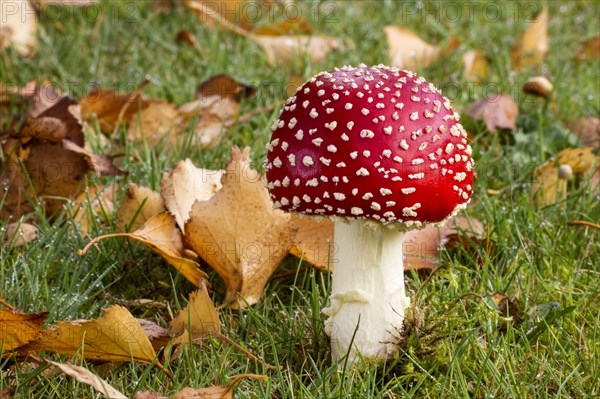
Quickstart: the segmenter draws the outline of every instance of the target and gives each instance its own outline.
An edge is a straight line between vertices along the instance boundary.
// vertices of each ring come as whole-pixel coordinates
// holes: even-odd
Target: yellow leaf
[[[121,231],[134,231],[141,227],[150,218],[164,210],[165,206],[164,202],[160,194],[146,187],[138,185],[134,183],[129,183],[125,200],[122,202],[118,211],[118,224]]]
[[[44,361],[59,368],[62,372],[80,382],[90,386],[93,388],[105,397],[111,399],[127,399],[127,397],[109,384],[104,380],[87,369],[77,365],[55,362],[47,359]]]
[[[223,187],[209,201],[196,201],[185,228],[186,240],[194,251],[200,255],[224,280],[227,288],[226,301],[235,306],[255,303],[259,300],[266,282],[291,248],[292,232],[289,227],[290,215],[278,210],[274,210],[262,177],[251,167],[248,147],[243,151],[235,147],[232,150],[232,157],[222,181]],[[238,294],[243,298],[237,304]]]
[[[582,42],[579,48],[575,57],[576,60],[581,61],[600,57],[600,35],[589,39]]]
[[[174,143],[177,138],[177,134],[182,120],[176,106],[167,102],[157,101],[152,101],[143,109],[139,113],[131,116],[127,136],[128,140],[134,141],[137,140],[143,140],[151,147],[155,146],[161,142],[166,135],[169,135],[168,143]]]
[[[489,69],[487,56],[482,52],[478,50],[471,50],[466,52],[463,56],[464,73],[466,78],[473,81],[480,82],[486,78],[489,74]]]
[[[232,399],[233,386],[240,380],[244,378],[250,378],[265,381],[269,379],[266,375],[244,374],[233,376],[231,383],[226,386],[214,386],[203,388],[193,388],[187,387],[176,393],[173,397],[173,399]]]
[[[206,285],[202,283],[199,290],[190,294],[188,306],[180,312],[170,323],[170,334],[175,337],[174,343],[178,344],[183,343],[187,343],[191,339],[192,341],[210,338],[212,336],[220,335],[220,322],[217,311],[208,295]]]
[[[113,305],[105,311],[103,317],[93,320],[61,321],[43,331],[40,337],[23,348],[23,352],[47,351],[72,356],[76,354],[87,359],[107,361],[134,361],[149,363],[156,361],[156,354],[152,346],[140,324],[124,307]]]
[[[137,91],[133,93],[123,93],[102,89],[95,89],[82,98],[79,103],[81,107],[81,113],[84,120],[95,118],[98,122],[102,131],[108,134],[112,133],[117,125],[127,122],[140,111],[148,107],[150,102],[142,97]]]
[[[13,310],[0,309],[0,351],[3,357],[10,355],[13,350],[22,346],[36,339],[41,333],[41,326],[44,322],[48,314],[47,312],[35,314],[29,314],[19,313]]]
[[[185,232],[185,224],[189,219],[190,214],[193,205],[196,200],[203,201],[209,200],[222,187],[221,180],[224,171],[220,170],[212,170],[197,168],[190,159],[186,159],[177,163],[169,173],[164,173],[161,182],[161,194],[166,206],[170,213],[174,216],[178,226],[182,232]]]
[[[291,219],[291,225],[295,232],[293,240],[293,245],[290,250],[290,254],[302,259],[317,268],[324,271],[332,271],[333,267],[333,257],[335,252],[335,248],[333,240],[334,227],[334,223],[327,219],[318,220],[312,217],[302,217],[292,214]]]
[[[535,20],[531,21],[526,29],[517,40],[512,49],[511,56],[513,67],[518,70],[539,65],[545,58],[549,50],[548,25],[549,16],[547,4],[537,16]]]
[[[36,35],[37,27],[37,15],[33,7],[28,0],[13,0],[9,2],[2,2],[0,9],[0,52],[12,44],[21,55],[27,56],[31,54],[37,43]]]
[[[320,62],[324,61],[330,51],[341,48],[342,46],[341,41],[335,38],[320,35],[308,36],[304,35],[300,36],[272,36],[251,34],[247,36],[262,48],[266,55],[269,64],[274,65],[281,63],[288,65],[304,56],[308,56],[311,61],[316,62]]]
[[[408,29],[395,26],[386,26],[384,29],[388,42],[388,52],[390,61],[390,65],[403,69],[415,71],[421,69],[426,68],[435,62],[442,54],[440,48],[427,43],[420,38],[414,33]]]
[[[80,253],[82,255],[86,253],[90,246],[105,238],[120,237],[126,237],[134,239],[146,245],[162,256],[165,260],[185,277],[189,281],[197,287],[206,276],[200,269],[197,263],[182,256],[183,250],[183,239],[181,233],[176,227],[174,218],[169,214],[164,211],[155,215],[147,221],[144,224],[140,229],[130,233],[121,233],[109,234],[97,237],[90,241]]]

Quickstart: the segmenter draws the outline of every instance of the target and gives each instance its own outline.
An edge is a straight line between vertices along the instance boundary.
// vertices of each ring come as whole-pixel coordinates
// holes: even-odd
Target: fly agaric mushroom
[[[359,353],[365,359],[382,360],[391,356],[397,351],[397,339],[409,301],[405,292],[403,269],[403,231],[428,223],[440,223],[466,207],[471,197],[474,179],[473,162],[466,132],[458,122],[459,117],[439,90],[414,73],[381,65],[370,67],[361,64],[358,68],[348,66],[329,72],[321,72],[304,84],[287,101],[279,117],[272,126],[273,134],[267,148],[266,172],[269,192],[275,206],[286,211],[334,218],[335,263],[330,306],[322,311],[327,315],[326,330],[331,337],[333,359],[338,360],[347,353],[351,363],[356,361]]]

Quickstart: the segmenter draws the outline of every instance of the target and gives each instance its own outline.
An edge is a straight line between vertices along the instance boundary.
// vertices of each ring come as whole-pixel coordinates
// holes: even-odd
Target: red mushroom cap
[[[373,67],[361,65],[317,74],[302,86],[287,101],[279,117],[272,126],[273,134],[268,146],[266,173],[270,195],[276,206],[287,211],[361,219],[373,219],[382,223],[415,223],[440,222],[467,205],[471,197],[474,179],[473,162],[466,132],[459,122],[459,115],[453,111],[448,100],[434,86],[412,72],[380,65]]]

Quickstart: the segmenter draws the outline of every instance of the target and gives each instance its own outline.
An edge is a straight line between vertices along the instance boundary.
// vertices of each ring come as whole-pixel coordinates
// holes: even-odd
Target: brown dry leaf
[[[93,153],[88,150],[69,140],[62,140],[63,148],[74,153],[81,155],[88,165],[90,169],[100,176],[122,176],[127,173],[116,167],[113,163],[112,157],[106,155]]]
[[[65,374],[82,383],[90,386],[105,397],[111,399],[127,399],[127,397],[104,380],[86,368],[72,364],[55,362],[46,358],[46,362],[57,367]]]
[[[576,54],[575,59],[579,61],[583,61],[585,60],[592,59],[600,57],[600,35],[589,39],[582,42]]]
[[[210,148],[214,147],[225,133],[227,128],[226,124],[239,114],[239,103],[231,99],[213,95],[184,104],[178,108],[180,114],[185,122],[189,121],[196,117],[195,134],[195,139],[198,145],[202,148]]]
[[[75,198],[71,202],[72,213],[70,216],[75,224],[83,236],[88,236],[91,226],[95,223],[98,217],[105,221],[109,221],[115,210],[114,201],[116,195],[117,185],[113,183],[107,186],[103,185],[93,186],[89,187]]]
[[[31,55],[37,43],[36,33],[37,31],[37,15],[33,7],[28,0],[13,0],[9,2],[2,2],[0,9],[0,44],[0,52],[11,45],[22,55],[27,56]]]
[[[139,391],[135,394],[133,399],[169,399],[168,397],[159,395],[149,391]]]
[[[14,246],[12,247],[22,246],[37,239],[38,237],[38,229],[34,225],[27,223],[12,223],[7,225],[3,237],[3,247]]]
[[[130,119],[149,106],[150,101],[143,98],[138,92],[130,93],[122,93],[104,89],[95,89],[82,98],[79,103],[81,107],[81,114],[84,119],[88,120],[94,118],[98,121],[101,130],[110,135],[114,130],[116,125],[128,122]]]
[[[165,204],[160,194],[146,187],[138,185],[134,183],[129,183],[126,193],[126,197],[119,207],[118,214],[118,220],[117,224],[121,231],[134,231],[141,227],[144,223],[152,217],[165,209]]]
[[[224,171],[220,170],[212,170],[197,168],[189,158],[185,160],[178,162],[170,173],[164,173],[161,182],[161,195],[169,212],[174,216],[178,226],[185,233],[185,224],[189,219],[190,213],[195,201],[208,201],[216,192],[222,188],[221,179]]]
[[[146,363],[152,363],[156,361],[156,354],[138,321],[124,307],[113,305],[107,309],[102,317],[94,320],[61,321],[43,331],[40,337],[21,349],[25,353],[47,351],[71,356],[78,355],[91,360],[114,361],[136,361]]]
[[[167,134],[169,134],[169,143],[173,144],[176,140],[176,136],[182,122],[182,119],[175,105],[169,103],[158,101],[150,101],[146,107],[137,114],[131,116],[127,136],[130,141],[140,140],[144,140],[149,147],[153,147],[160,143]]]
[[[304,56],[309,57],[311,61],[316,63],[324,61],[330,51],[341,48],[343,43],[338,39],[321,35],[306,36],[308,35],[296,36],[272,36],[251,34],[247,36],[262,48],[266,55],[268,63],[275,66],[281,63],[287,65],[296,62]]]
[[[147,336],[155,350],[158,350],[168,345],[171,339],[168,329],[164,328],[153,322],[148,320],[137,318],[138,321],[142,327],[146,336]]]
[[[244,378],[250,378],[265,381],[269,379],[266,375],[244,374],[232,377],[232,380],[228,386],[214,386],[203,388],[193,388],[187,387],[176,393],[171,399],[232,399],[233,387],[238,381]]]
[[[13,399],[14,389],[3,389],[1,390],[0,391],[0,399]]]
[[[516,120],[519,113],[518,105],[510,94],[503,93],[487,96],[472,104],[466,109],[465,113],[476,120],[483,120],[488,130],[493,132],[499,129],[516,129]]]
[[[49,108],[64,98],[59,89],[54,87],[47,81],[41,82],[31,81],[26,83],[23,87],[18,87],[10,85],[6,85],[0,81],[0,108],[6,104],[28,104],[27,116],[36,117]],[[4,116],[0,113],[0,122]]]
[[[334,245],[333,241],[334,229],[334,223],[330,220],[325,218],[320,220],[313,217],[302,217],[292,214],[290,222],[291,227],[295,232],[293,240],[293,245],[290,250],[290,254],[302,259],[322,271],[331,271],[334,265],[332,263],[334,252]]]
[[[219,273],[226,285],[226,302],[230,302],[234,306],[242,306],[254,304],[259,300],[265,284],[273,272],[277,268],[292,246],[293,234],[289,227],[290,215],[278,210],[274,210],[262,177],[251,166],[248,147],[242,151],[235,146],[232,150],[232,158],[222,179],[223,187],[209,201],[197,201],[194,205],[185,229],[186,240],[194,251]]]
[[[502,293],[496,292],[491,297],[493,303],[497,306],[499,314],[504,318],[509,319],[512,324],[516,324],[519,320],[521,316],[518,304],[514,299],[512,301],[509,297]],[[507,322],[503,320],[499,327],[501,332],[505,332],[507,327]]]
[[[14,310],[10,310],[0,309],[0,347],[3,357],[9,356],[13,350],[23,346],[36,339],[41,335],[41,325],[44,323],[48,313],[46,312],[35,314],[28,314],[20,313]]]
[[[600,148],[600,119],[596,117],[583,117],[569,121],[566,125],[568,129],[572,131],[581,141],[586,146],[596,149]]]
[[[537,66],[544,60],[549,50],[548,27],[549,15],[547,5],[544,5],[542,10],[535,19],[531,21],[526,29],[517,40],[512,49],[511,56],[513,67],[517,70],[524,68]]]
[[[308,35],[312,35],[312,28],[308,21],[301,17],[291,19],[287,19],[274,24],[257,28],[253,30],[253,34],[268,36],[281,36]]]
[[[600,161],[599,157],[593,154],[593,150],[589,147],[581,148],[568,148],[558,153],[555,157],[538,168],[534,172],[534,179],[532,189],[535,201],[538,206],[544,206],[549,205],[566,198],[567,192],[567,183],[571,176],[561,176],[560,168],[565,166],[570,173],[582,174],[591,173]]]
[[[439,59],[442,53],[439,47],[427,43],[420,38],[414,33],[408,29],[395,26],[387,26],[383,28],[387,37],[388,45],[388,52],[390,61],[390,65],[403,69],[413,70],[413,71],[426,68]]]
[[[205,283],[200,283],[200,289],[190,294],[188,306],[181,311],[170,323],[170,335],[174,337],[173,344],[185,344],[191,341],[201,340],[220,335],[220,322],[217,311],[212,301],[209,296]]]
[[[194,285],[198,286],[206,277],[205,273],[200,270],[197,263],[183,257],[183,238],[181,232],[177,229],[174,218],[166,212],[162,212],[155,215],[147,221],[144,224],[140,229],[130,233],[121,233],[109,234],[97,237],[89,242],[80,254],[84,255],[90,247],[92,245],[105,238],[120,237],[125,237],[137,240],[150,248],[160,255],[172,266]]]
[[[486,78],[489,74],[488,58],[482,51],[476,50],[471,50],[466,52],[463,56],[464,74],[466,79],[477,82],[480,82]]]

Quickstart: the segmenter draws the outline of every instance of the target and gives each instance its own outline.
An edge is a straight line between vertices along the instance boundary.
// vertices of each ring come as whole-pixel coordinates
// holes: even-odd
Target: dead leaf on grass
[[[581,141],[584,145],[596,149],[600,148],[600,119],[596,117],[584,117],[572,120],[567,123],[566,127],[574,133]]]
[[[335,254],[335,245],[333,241],[334,231],[334,224],[331,220],[325,219],[318,220],[317,218],[309,217],[302,217],[292,213],[290,223],[291,227],[295,234],[293,238],[293,245],[289,253],[311,264],[318,269],[324,271],[331,271],[335,265],[331,264]]]
[[[188,304],[170,323],[170,334],[174,337],[173,344],[186,344],[192,341],[202,340],[220,335],[220,322],[217,311],[209,295],[205,284],[201,283],[198,290],[190,294]]]
[[[164,258],[167,262],[183,275],[191,283],[198,286],[202,280],[206,278],[205,273],[200,270],[197,263],[189,259],[183,258],[183,238],[181,232],[177,229],[174,218],[166,212],[162,212],[155,215],[145,222],[138,230],[128,233],[119,233],[109,234],[97,237],[92,240],[80,251],[80,255],[84,255],[92,245],[103,239],[117,237],[125,237],[134,239],[149,247]]]
[[[568,148],[559,152],[556,156],[535,170],[532,191],[535,202],[538,206],[544,206],[549,205],[566,198],[567,194],[567,182],[571,179],[573,174],[584,174],[593,173],[594,168],[600,162],[600,158],[595,155],[590,147],[585,147],[581,148]]]
[[[114,361],[136,361],[146,363],[152,363],[156,361],[156,354],[152,346],[140,324],[125,307],[114,305],[107,309],[102,317],[92,320],[60,321],[44,330],[40,337],[21,348],[22,352],[27,353],[45,351],[73,356],[77,355],[91,360]]]
[[[38,237],[38,231],[37,227],[28,223],[24,223],[19,222],[15,223],[11,223],[7,225],[3,237],[3,242],[2,246],[5,247],[14,246],[12,247],[22,246],[37,239]]]
[[[65,374],[82,383],[90,386],[105,397],[111,399],[127,399],[127,397],[104,380],[86,368],[72,364],[55,362],[45,358],[46,362],[58,368]]]
[[[191,248],[224,278],[226,286],[226,301],[235,306],[252,305],[259,300],[266,282],[288,252],[292,245],[293,235],[289,227],[290,215],[278,210],[274,210],[262,177],[251,166],[248,147],[242,151],[235,146],[232,150],[232,158],[222,179],[223,188],[207,201],[196,201],[191,211],[190,218],[185,227],[185,237]]]
[[[216,96],[223,100],[230,100],[235,102],[239,102],[243,99],[251,97],[256,94],[256,88],[240,82],[225,74],[221,74],[212,77],[201,83],[196,90],[196,98],[201,100]],[[213,112],[222,117],[225,117],[229,115],[218,112]]]
[[[11,45],[23,56],[28,56],[32,54],[37,43],[36,33],[37,31],[37,16],[34,8],[28,0],[13,0],[9,2],[3,2],[0,8],[0,21],[3,21],[0,25],[0,52]]]
[[[489,65],[488,58],[482,51],[476,50],[471,50],[466,52],[463,56],[463,60],[464,74],[467,79],[476,82],[480,82],[486,78],[489,74]]]
[[[14,350],[19,348],[38,338],[42,332],[41,327],[45,322],[48,312],[33,314],[29,314],[21,313],[15,310],[0,309],[0,352],[2,352],[2,357],[10,356]]]
[[[582,42],[574,58],[578,61],[583,61],[600,57],[600,35],[589,39]]]
[[[138,318],[138,321],[142,327],[146,336],[147,336],[155,350],[158,350],[168,345],[171,339],[169,330],[160,326],[152,321]]]
[[[534,20],[530,22],[525,30],[517,40],[512,49],[511,56],[513,67],[517,70],[524,68],[533,67],[542,63],[546,56],[549,50],[548,25],[549,17],[548,8],[545,4],[541,11]]]
[[[103,89],[94,89],[80,100],[81,114],[84,119],[88,120],[93,118],[97,120],[100,128],[103,132],[109,135],[114,131],[116,126],[129,121],[133,117],[150,105],[150,101],[143,98],[137,90],[132,93],[122,93],[111,90]]]
[[[190,213],[195,201],[208,201],[216,192],[222,188],[221,179],[224,171],[220,170],[212,170],[197,168],[190,159],[186,159],[177,163],[169,173],[164,173],[161,182],[161,195],[169,212],[174,216],[178,226],[185,233],[185,224],[189,219]]]
[[[137,114],[131,116],[127,136],[128,140],[134,141],[139,140],[143,140],[149,147],[153,147],[160,143],[166,135],[169,135],[168,143],[172,145],[175,144],[182,123],[182,119],[176,106],[167,102],[157,101],[149,101],[146,107]]]
[[[250,378],[264,381],[268,380],[268,376],[264,375],[246,374],[241,375],[237,375],[231,378],[230,384],[226,386],[214,386],[203,388],[193,388],[187,387],[176,393],[171,399],[233,399],[233,386],[240,380],[244,378]]]
[[[413,71],[426,68],[438,60],[443,54],[441,49],[424,41],[413,32],[408,29],[396,26],[387,26],[383,28],[387,37],[388,45],[388,54],[390,61],[390,65],[403,69],[413,70]]]
[[[491,133],[499,129],[516,129],[516,120],[519,113],[518,105],[510,94],[504,93],[501,94],[494,94],[487,96],[480,100],[472,104],[466,109],[465,113],[476,120],[483,120],[487,128]]]
[[[152,217],[165,209],[165,204],[160,194],[146,187],[138,185],[134,183],[129,183],[126,193],[126,197],[121,204],[118,211],[118,226],[121,231],[133,231],[137,230],[148,220]]]
[[[168,397],[159,395],[149,391],[139,391],[135,394],[133,399],[169,399]]]

